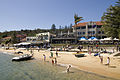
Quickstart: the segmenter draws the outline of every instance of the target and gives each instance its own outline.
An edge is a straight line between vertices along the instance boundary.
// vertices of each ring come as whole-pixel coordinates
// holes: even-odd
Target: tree
[[[71,32],[73,31],[72,26],[72,24],[70,24],[69,29],[70,33]]]
[[[11,43],[14,44],[18,42],[16,37],[16,33],[14,32],[13,32],[11,40]]]
[[[59,27],[59,31],[57,32],[61,33],[62,29],[62,28],[61,24]]]
[[[115,2],[117,3],[113,6],[111,5],[103,15],[101,19],[102,19],[103,25],[103,29],[106,35],[113,38],[120,38],[120,0],[117,1],[119,2]]]
[[[54,33],[56,33],[56,28],[55,24],[52,24],[51,28],[51,32]]]
[[[84,17],[78,17],[78,15],[76,13],[74,16],[75,28],[76,27],[78,22],[84,19],[81,19]],[[75,33],[76,39],[75,43],[77,43],[77,32],[76,28],[74,29],[76,30]]]
[[[84,17],[78,17],[78,15],[76,13],[74,16],[74,21],[76,26],[78,22],[84,19],[81,19]]]
[[[68,27],[69,26],[65,25],[63,32],[68,32]]]

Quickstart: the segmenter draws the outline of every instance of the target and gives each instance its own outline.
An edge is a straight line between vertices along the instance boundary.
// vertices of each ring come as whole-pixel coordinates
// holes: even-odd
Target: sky
[[[75,25],[74,24],[74,14],[79,14],[77,15],[83,17],[84,20],[80,22],[96,21],[100,21],[103,14],[110,5],[114,5],[117,0],[0,0],[0,32],[16,30],[27,29],[31,29],[31,30],[39,28],[42,29],[50,29],[53,23],[54,24],[56,25],[56,28],[59,28],[60,25],[64,27],[65,25],[69,26],[71,24]]]

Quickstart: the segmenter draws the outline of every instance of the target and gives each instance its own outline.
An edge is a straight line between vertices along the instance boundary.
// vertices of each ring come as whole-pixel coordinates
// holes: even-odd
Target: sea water
[[[5,54],[1,52],[0,53],[0,80],[115,80],[117,79],[110,78],[103,76],[98,75],[96,74],[83,71],[72,68],[70,69],[70,73],[66,73],[66,67],[57,66],[53,65],[49,62],[44,62],[40,60],[31,60],[27,61],[13,62],[10,60],[15,56],[11,55]]]

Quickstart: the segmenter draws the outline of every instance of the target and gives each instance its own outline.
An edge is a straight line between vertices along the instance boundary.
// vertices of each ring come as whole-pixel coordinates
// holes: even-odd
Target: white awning
[[[31,43],[24,42],[22,43],[14,44],[14,46],[25,45],[30,45]]]

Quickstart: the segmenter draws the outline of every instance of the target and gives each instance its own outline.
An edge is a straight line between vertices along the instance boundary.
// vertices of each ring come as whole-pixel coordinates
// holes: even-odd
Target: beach
[[[96,57],[92,55],[86,55],[86,57],[78,58],[74,56],[76,55],[72,55],[76,52],[68,52],[62,51],[58,51],[58,56],[57,58],[55,52],[56,51],[52,51],[53,52],[53,56],[54,58],[50,58],[51,53],[49,52],[51,51],[46,50],[40,50],[38,53],[38,50],[33,50],[34,55],[33,57],[38,60],[44,60],[43,58],[43,54],[45,54],[46,58],[46,62],[50,62],[52,65],[52,59],[54,59],[56,57],[57,59],[57,64],[64,64],[66,66],[70,64],[74,68],[84,71],[97,74],[100,75],[113,78],[118,79],[120,79],[120,59],[113,57],[109,55],[103,54],[103,64],[100,63],[100,59],[97,55]],[[1,48],[0,51],[2,52],[6,52],[13,53],[18,51],[22,51],[25,54],[30,54],[30,51],[24,50],[20,50],[18,49],[14,50],[10,49],[12,50],[6,50]],[[109,66],[105,65],[107,62],[107,56],[110,56],[110,64]],[[20,55],[18,54],[16,55],[14,56],[16,56]]]

